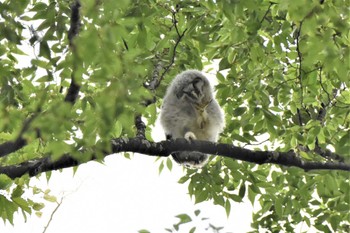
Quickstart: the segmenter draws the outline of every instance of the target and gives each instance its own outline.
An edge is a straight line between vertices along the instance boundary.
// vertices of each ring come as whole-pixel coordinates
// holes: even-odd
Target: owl
[[[199,70],[188,70],[177,75],[168,88],[164,97],[160,115],[160,122],[165,132],[167,139],[184,138],[189,141],[196,140],[203,140],[216,142],[220,133],[222,132],[225,124],[223,111],[214,97],[213,90],[207,78]],[[172,154],[173,159],[177,162],[187,167],[199,168],[205,165],[208,159],[208,155],[200,152],[182,151],[184,152],[176,152]]]

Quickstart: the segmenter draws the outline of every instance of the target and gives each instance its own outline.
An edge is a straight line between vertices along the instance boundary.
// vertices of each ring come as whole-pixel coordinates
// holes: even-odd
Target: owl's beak
[[[187,87],[183,89],[183,93],[185,94],[192,99],[198,99],[198,95],[196,91],[196,87],[195,89],[192,85],[191,85],[187,86]]]

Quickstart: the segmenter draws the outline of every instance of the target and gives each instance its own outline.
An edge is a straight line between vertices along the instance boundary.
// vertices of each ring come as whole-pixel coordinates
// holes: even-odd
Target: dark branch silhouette
[[[141,115],[137,115],[135,118],[135,125],[137,129],[137,132],[136,137],[137,137],[141,139],[145,139],[146,138],[145,133],[146,126],[145,124],[142,120]]]
[[[68,37],[70,45],[71,46],[73,46],[73,39],[77,36],[81,26],[80,17],[80,9],[81,5],[79,0],[76,0],[72,6],[70,7],[72,8],[71,15],[70,28],[68,32]]]
[[[20,149],[26,145],[27,143],[25,139],[21,136],[19,136],[16,140],[12,141],[8,141],[1,144],[0,145],[0,157],[2,157],[14,152]]]
[[[81,5],[79,0],[76,0],[72,6],[71,17],[70,30],[69,28],[68,34],[69,44],[71,49],[74,54],[75,52],[74,38],[78,35],[79,30],[81,26],[80,17],[80,9]],[[78,97],[79,96],[80,86],[76,81],[75,73],[76,67],[76,62],[74,62],[73,69],[71,77],[71,82],[66,95],[65,100],[67,102],[74,104]]]
[[[18,150],[22,148],[27,144],[27,140],[24,138],[23,137],[24,133],[28,130],[30,123],[34,120],[37,115],[38,114],[33,114],[33,115],[25,120],[21,130],[18,136],[15,140],[11,141],[3,142],[5,143],[0,144],[0,157],[3,157]]]
[[[166,157],[170,155],[171,153],[179,151],[199,151],[199,152],[222,156],[243,161],[259,164],[265,164],[267,163],[281,165],[290,167],[291,166],[298,167],[306,171],[313,170],[339,170],[350,171],[350,164],[338,162],[314,162],[302,160],[297,154],[292,151],[286,152],[264,151],[255,151],[242,148],[227,144],[215,143],[207,141],[196,141],[188,142],[187,140],[183,139],[168,140],[159,142],[151,142],[142,138],[136,137],[134,138],[119,138],[111,140],[112,153],[129,152],[141,153],[146,155]],[[0,167],[0,174],[5,174],[13,179],[28,174],[31,176],[35,176],[43,172],[76,166],[82,164],[67,153],[59,159],[54,161],[47,157],[26,162],[16,165],[6,166]],[[96,160],[95,155],[90,160]],[[105,157],[110,154],[105,153]]]

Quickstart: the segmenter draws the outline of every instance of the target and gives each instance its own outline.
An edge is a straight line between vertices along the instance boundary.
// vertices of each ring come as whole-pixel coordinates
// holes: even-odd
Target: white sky
[[[56,213],[46,233],[60,233],[119,232],[136,232],[142,229],[146,229],[152,232],[167,232],[163,229],[171,226],[178,220],[173,216],[184,213],[193,215],[194,210],[201,209],[200,217],[210,218],[209,222],[204,222],[196,221],[197,232],[204,232],[210,221],[214,226],[225,226],[226,232],[246,232],[250,230],[251,204],[233,204],[231,216],[227,218],[224,208],[220,206],[215,206],[210,202],[194,205],[187,192],[187,185],[176,183],[184,172],[181,166],[174,165],[172,173],[165,168],[162,174],[158,176],[158,164],[153,157],[142,155],[135,155],[130,161],[119,154],[106,157],[105,165],[93,161],[80,166],[74,177],[72,168],[66,169],[62,172],[54,172],[48,185],[42,175],[39,179],[34,178],[32,182],[45,189],[50,188],[58,197],[65,196],[62,204]],[[16,233],[21,232],[32,233],[43,232],[45,226],[55,205],[49,205],[43,209],[44,215],[40,218],[33,214],[25,223],[21,215],[16,216],[14,226],[0,222],[0,233]],[[188,232],[189,228],[183,227],[179,232]]]

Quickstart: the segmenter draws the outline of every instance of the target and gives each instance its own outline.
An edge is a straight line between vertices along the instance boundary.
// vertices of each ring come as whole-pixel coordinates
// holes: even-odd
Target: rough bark
[[[306,171],[313,170],[339,170],[350,171],[350,165],[342,162],[314,162],[302,160],[297,154],[292,151],[286,152],[264,151],[255,151],[227,144],[216,143],[205,141],[194,141],[189,143],[184,139],[169,140],[158,142],[151,142],[139,137],[134,138],[120,138],[111,140],[112,153],[129,152],[139,153],[151,156],[156,156],[167,157],[171,153],[178,151],[197,151],[214,155],[218,155],[243,161],[259,164],[263,164],[267,163],[280,165],[289,167],[293,166],[298,167]],[[5,174],[13,179],[28,174],[30,176],[34,176],[43,172],[55,170],[79,165],[83,163],[75,159],[70,154],[65,154],[59,159],[54,161],[47,157],[23,163],[16,165],[0,167],[0,174]],[[92,157],[89,161],[96,160],[95,156]],[[105,153],[104,156],[108,156],[111,153]]]

